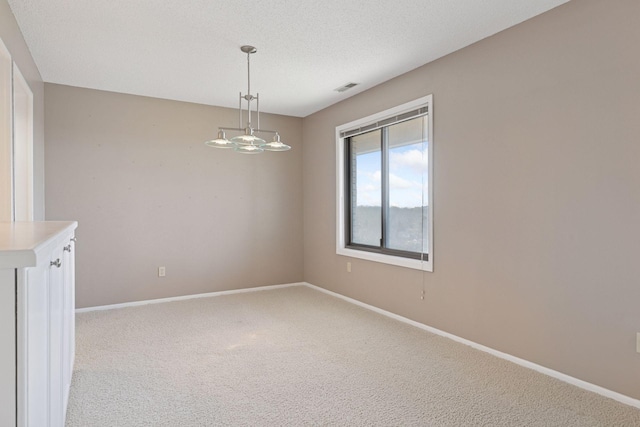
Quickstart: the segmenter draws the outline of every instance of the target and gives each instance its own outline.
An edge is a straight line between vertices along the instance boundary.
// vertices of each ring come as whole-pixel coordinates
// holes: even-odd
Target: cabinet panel
[[[16,365],[15,350],[11,345],[0,345],[0,403],[0,425],[4,425],[3,422],[6,421],[7,425],[15,425],[16,415],[16,403],[15,388],[13,385],[16,373],[15,369]],[[15,269],[0,269],[0,338],[14,341],[16,336],[15,327]]]
[[[18,363],[20,373],[24,378],[26,385],[19,392],[21,396],[20,402],[25,403],[19,411],[21,418],[19,425],[32,426],[49,426],[49,420],[49,338],[49,286],[48,288],[50,266],[43,263],[36,267],[25,270],[19,270],[18,282],[19,320],[19,334],[22,338],[24,344],[21,359],[26,362],[22,364]]]
[[[74,278],[75,280],[74,248],[73,239],[63,248],[63,298],[64,302],[63,311],[63,361],[62,374],[64,394],[63,397],[63,408],[67,407],[69,391],[71,383],[75,351],[75,293]]]
[[[64,383],[63,378],[63,348],[64,282],[64,278],[62,266],[63,254],[62,248],[57,248],[52,255],[49,273],[49,369],[49,404],[50,426],[64,426],[63,411],[63,387]]]

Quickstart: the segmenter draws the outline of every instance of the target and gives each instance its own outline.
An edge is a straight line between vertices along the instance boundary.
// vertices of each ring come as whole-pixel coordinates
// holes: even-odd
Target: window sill
[[[378,253],[363,251],[341,247],[338,247],[336,253],[340,255],[372,261],[387,264],[431,272],[433,272],[433,267],[432,260],[425,261]]]

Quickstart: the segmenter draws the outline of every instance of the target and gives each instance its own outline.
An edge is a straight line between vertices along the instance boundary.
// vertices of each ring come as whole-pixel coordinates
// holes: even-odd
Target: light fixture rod
[[[247,94],[249,95],[249,99],[251,97],[250,82],[250,56],[251,52],[247,52],[247,71],[248,83],[248,87]],[[251,101],[249,100],[248,100],[249,102]]]
[[[255,97],[251,94],[250,83],[250,55],[257,52],[257,49],[254,47],[249,45],[241,46],[241,51],[247,53],[247,79],[248,83],[247,85],[248,89],[247,94],[243,97],[247,102],[247,107],[248,117],[247,124],[246,128],[251,129],[251,102]]]
[[[247,96],[246,94],[245,98],[247,101],[248,118],[247,127],[251,129],[251,109],[250,105],[251,101],[250,80],[250,52],[247,52],[247,69],[248,85]]]
[[[245,131],[245,128],[240,128],[224,127],[220,127],[217,129],[224,131]],[[254,132],[263,133],[278,134],[278,131],[265,129],[253,129]]]

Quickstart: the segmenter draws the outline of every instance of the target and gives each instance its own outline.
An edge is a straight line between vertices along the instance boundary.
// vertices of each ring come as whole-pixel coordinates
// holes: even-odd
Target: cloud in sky
[[[371,206],[381,206],[381,170],[370,171],[359,169],[357,173],[357,201],[358,205]]]
[[[398,207],[417,207],[427,203],[426,196],[428,161],[428,150],[421,144],[415,144],[410,146],[398,147],[389,151],[389,187],[390,205]],[[379,154],[375,156],[366,154],[359,158],[357,174],[357,196],[359,205],[380,206],[381,200],[381,175]]]
[[[404,151],[390,150],[390,165],[392,170],[397,168],[400,169],[409,168],[414,173],[421,174],[427,171],[428,165],[428,152],[425,146],[425,150],[413,149]]]
[[[398,207],[414,207],[422,205],[423,197],[423,189],[422,182],[401,177],[391,173],[390,172],[389,179],[390,205]],[[366,172],[362,171],[358,173],[357,186],[358,205],[376,206],[380,206],[381,200],[381,173],[379,170],[374,172]],[[415,173],[414,176],[408,178],[416,178]]]
[[[407,189],[413,188],[417,184],[421,189],[421,184],[404,179],[392,173],[389,173],[389,184],[390,190]]]

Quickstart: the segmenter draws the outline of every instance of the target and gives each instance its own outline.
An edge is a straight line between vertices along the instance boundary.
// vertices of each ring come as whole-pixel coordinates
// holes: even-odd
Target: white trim
[[[5,222],[10,222],[14,220],[13,214],[14,210],[13,205],[13,88],[12,84],[13,78],[13,65],[11,54],[0,38],[0,221]]]
[[[337,174],[336,185],[336,254],[361,259],[431,272],[433,272],[433,256],[434,252],[433,223],[433,130],[433,95],[428,95],[381,112],[336,127],[336,170]],[[428,105],[428,146],[429,166],[428,170],[429,218],[429,255],[428,260],[418,260],[378,253],[363,251],[347,248],[345,243],[345,221],[344,217],[345,203],[344,184],[345,180],[344,167],[344,139],[340,135],[342,131],[364,126],[386,118],[408,112]]]
[[[349,257],[363,259],[371,261],[404,267],[432,272],[432,268],[430,268],[431,263],[427,261],[402,257],[379,253],[363,251],[342,247],[336,247],[336,254]],[[344,227],[344,224],[340,224],[341,227]]]
[[[491,348],[449,333],[426,325],[393,313],[362,302],[342,295],[317,286],[304,282],[305,286],[341,299],[348,302],[388,317],[452,340],[516,364],[533,370],[564,382],[617,401],[624,404],[638,408],[640,408],[640,400],[625,395],[582,380],[526,360]]]
[[[76,313],[83,313],[87,312],[108,310],[115,309],[161,303],[186,300],[199,298],[216,297],[226,295],[254,292],[290,287],[307,285],[303,282],[299,282],[297,283],[285,284],[264,286],[260,287],[247,288],[232,290],[220,291],[208,293],[197,294],[147,300],[107,305],[81,308],[75,310]]]
[[[33,93],[17,65],[14,61],[13,66],[13,173],[13,215],[15,221],[34,221],[33,174],[33,117],[34,111],[33,104]]]

